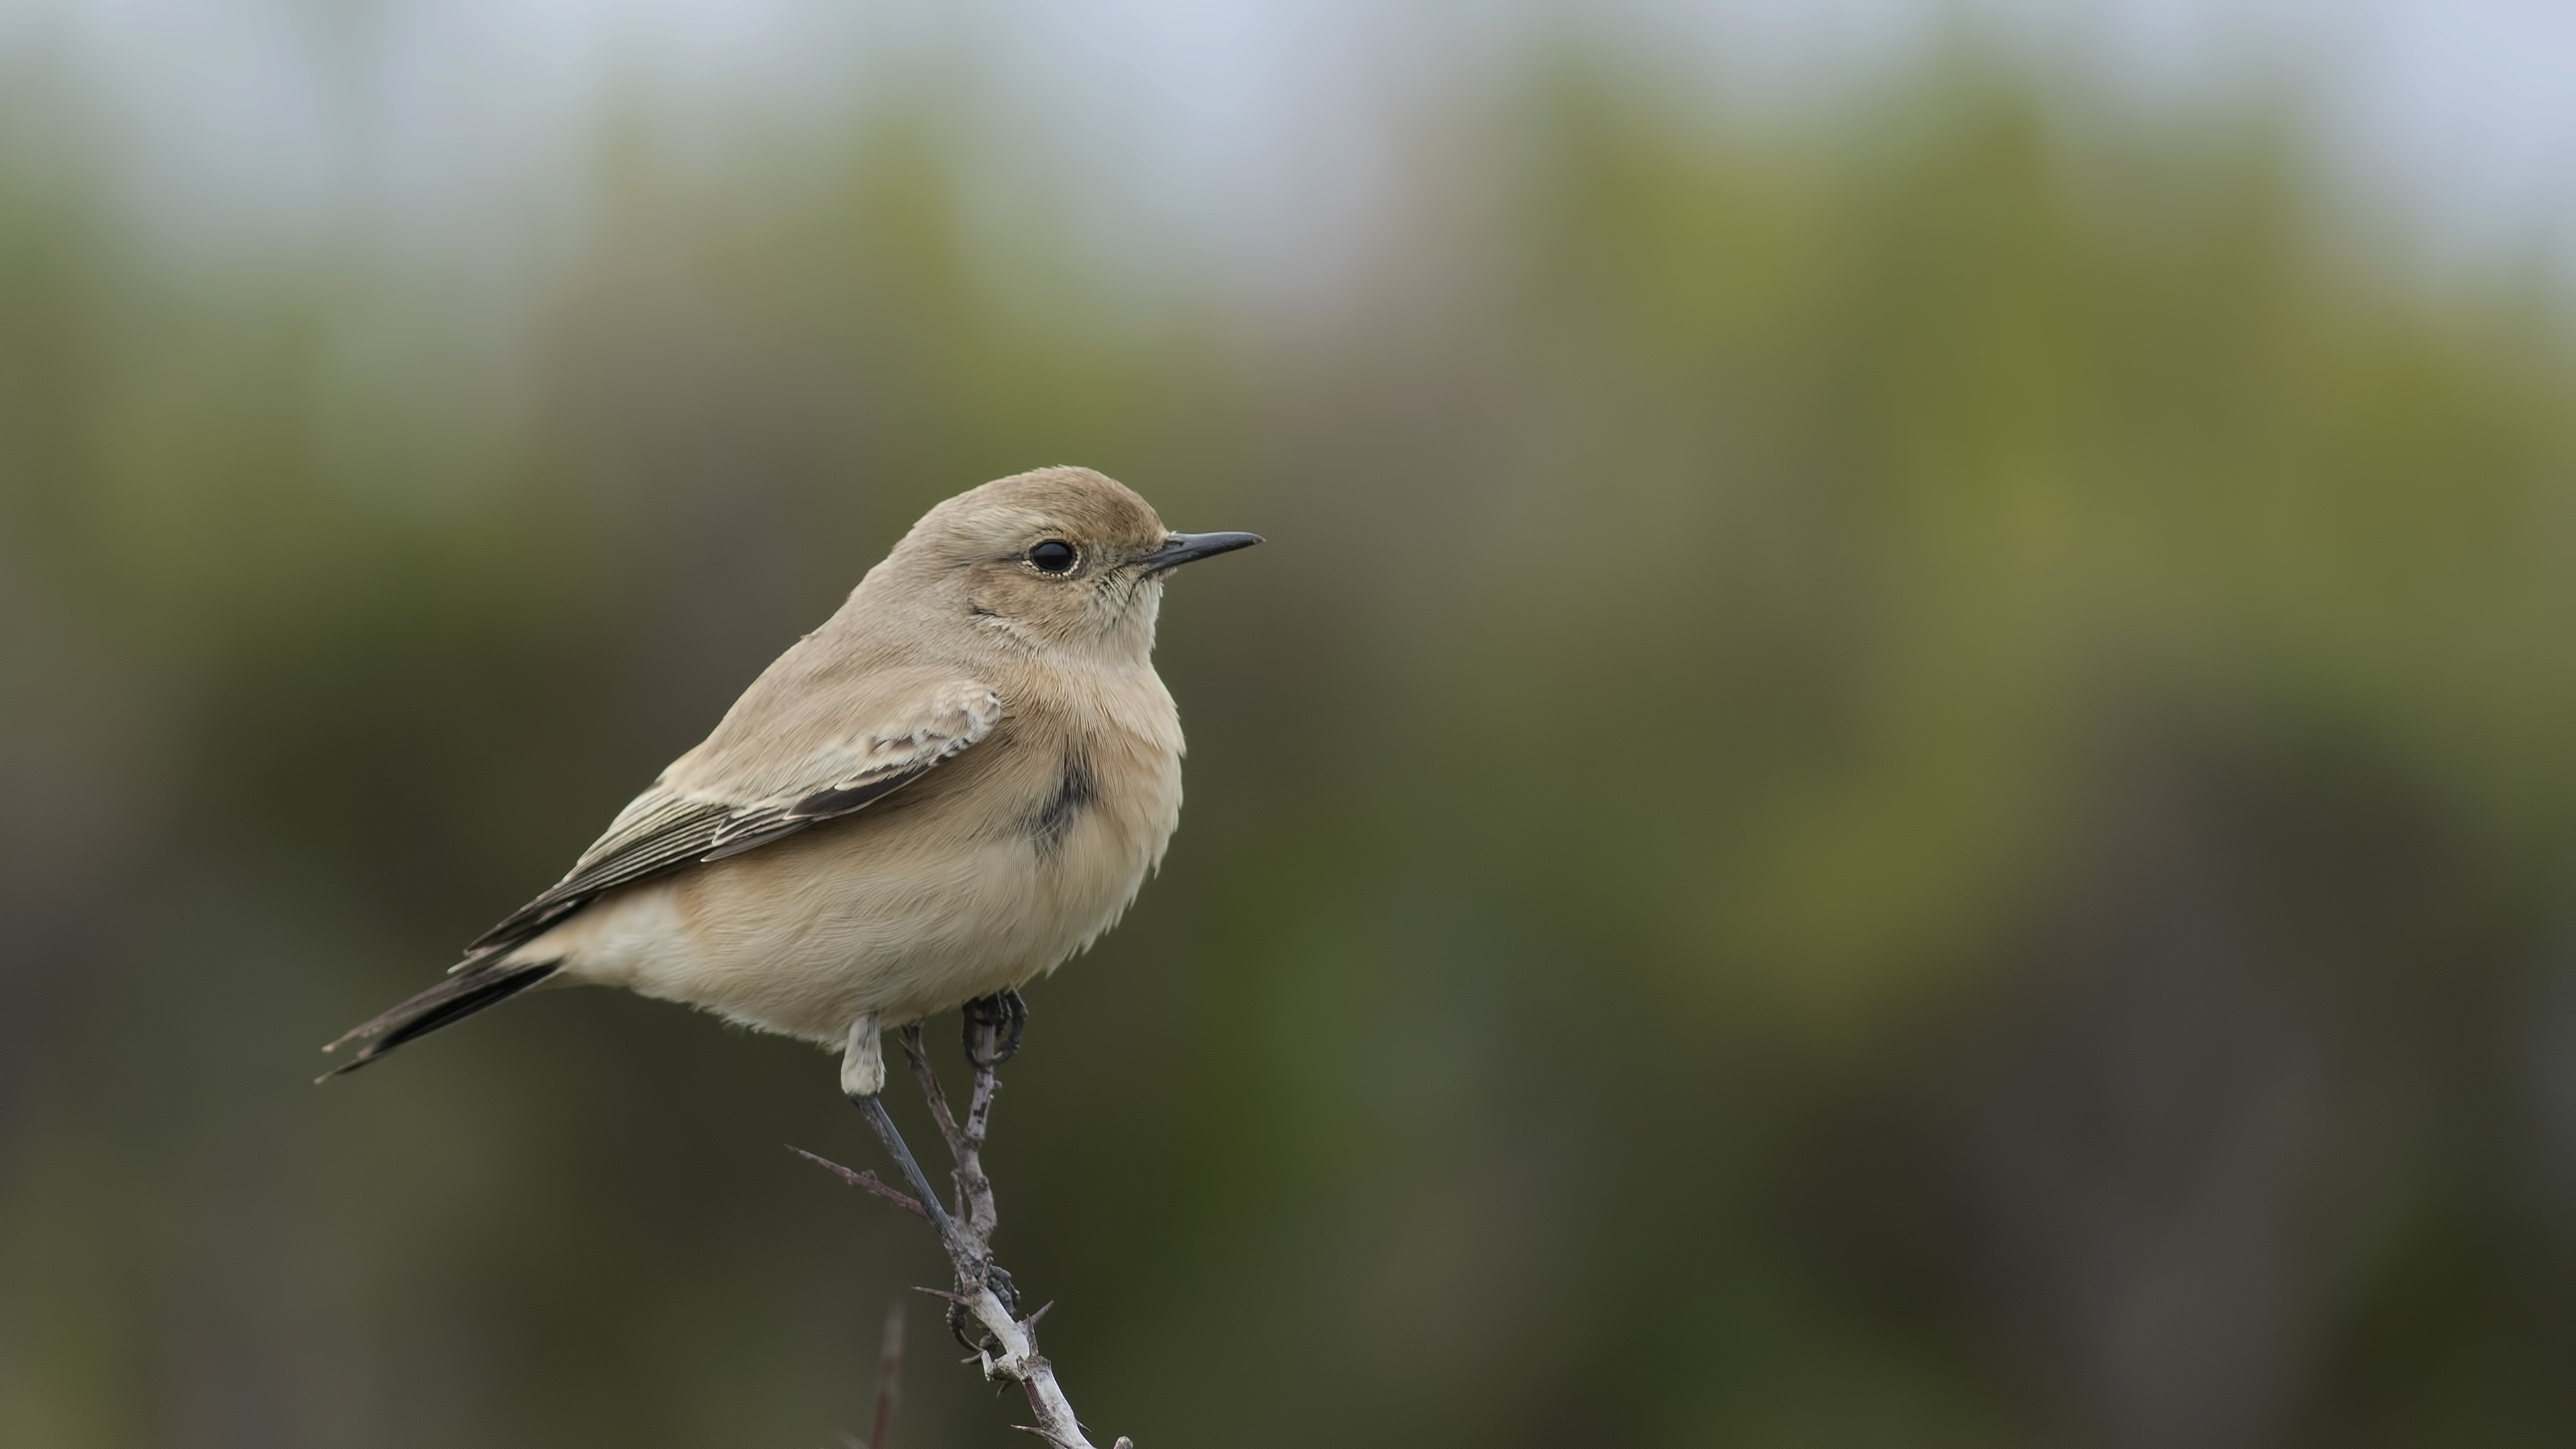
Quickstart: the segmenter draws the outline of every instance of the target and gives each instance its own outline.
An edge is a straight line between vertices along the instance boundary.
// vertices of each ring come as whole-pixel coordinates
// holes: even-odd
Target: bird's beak
[[[1139,558],[1135,561],[1145,575],[1153,575],[1189,562],[1262,543],[1261,535],[1242,532],[1213,532],[1196,534],[1173,534],[1163,548]]]

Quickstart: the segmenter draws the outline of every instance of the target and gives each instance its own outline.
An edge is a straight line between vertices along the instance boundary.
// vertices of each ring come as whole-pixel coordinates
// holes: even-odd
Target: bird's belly
[[[1134,896],[1169,831],[1124,829],[1104,812],[1085,812],[1048,846],[1019,833],[910,842],[916,847],[896,856],[885,851],[886,831],[826,828],[605,897],[518,954],[530,959],[561,953],[567,977],[702,1007],[749,1025],[838,1047],[858,1016],[875,1011],[888,1025],[913,1020],[1027,981],[1053,968],[1108,928]]]

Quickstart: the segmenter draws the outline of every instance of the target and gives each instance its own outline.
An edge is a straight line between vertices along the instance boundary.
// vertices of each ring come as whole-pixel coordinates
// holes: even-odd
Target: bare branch
[[[850,1185],[872,1193],[927,1221],[928,1214],[921,1203],[910,1195],[882,1181],[871,1171],[851,1169],[838,1163],[789,1144],[785,1144],[790,1151],[830,1171]]]
[[[964,1231],[977,1246],[988,1244],[998,1224],[991,1184],[982,1167],[980,1154],[997,1084],[990,1069],[976,1071],[967,1120],[962,1130],[923,1045],[921,1024],[913,1023],[898,1031],[902,1046],[953,1158],[952,1178]],[[990,1041],[976,1042],[978,1059],[990,1057]],[[986,1027],[979,1029],[988,1036],[994,1028]]]
[[[993,1023],[977,1023],[969,1033],[968,1052],[974,1070],[968,1117],[960,1126],[923,1046],[921,1028],[917,1022],[899,1030],[899,1039],[952,1155],[959,1209],[954,1240],[943,1242],[955,1273],[955,1291],[921,1289],[952,1303],[983,1335],[976,1359],[987,1378],[1014,1382],[1022,1388],[1039,1422],[1027,1430],[1061,1449],[1098,1449],[1086,1436],[1048,1361],[1038,1351],[1034,1330],[1046,1307],[1021,1320],[1004,1298],[1012,1282],[993,1260],[989,1242],[999,1219],[991,1183],[979,1159],[999,1085],[994,1064],[1001,1032]],[[927,1217],[920,1203],[864,1173],[855,1172],[810,1154],[803,1154],[860,1187]],[[1112,1449],[1132,1449],[1132,1442],[1121,1437]]]
[[[910,1066],[922,1088],[935,1122],[954,1157],[960,1150],[961,1133],[943,1088],[925,1050],[921,1023],[915,1022],[899,1028],[898,1037]]]
[[[878,1367],[875,1406],[867,1449],[890,1449],[893,1418],[900,1402],[906,1320],[906,1301],[899,1297],[889,1303],[881,1337],[881,1353]]]

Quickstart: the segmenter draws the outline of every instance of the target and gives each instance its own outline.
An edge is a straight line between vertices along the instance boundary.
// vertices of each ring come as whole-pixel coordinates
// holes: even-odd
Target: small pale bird
[[[563,880],[478,938],[447,978],[341,1037],[367,1043],[335,1076],[515,995],[540,987],[601,984],[703,1008],[740,1023],[840,1049],[842,1087],[888,1135],[880,1031],[970,1003],[1007,1012],[1016,1039],[1019,987],[1052,970],[1114,925],[1163,854],[1180,812],[1183,739],[1174,702],[1149,661],[1165,576],[1175,566],[1261,542],[1253,533],[1174,534],[1135,492],[1090,469],[1058,466],[990,482],[936,505],[859,584],[842,608],[768,667],[701,742],[623,809]]]

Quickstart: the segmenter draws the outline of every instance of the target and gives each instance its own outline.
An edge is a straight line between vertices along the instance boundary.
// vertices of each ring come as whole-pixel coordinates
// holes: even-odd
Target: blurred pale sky
[[[1882,72],[1963,29],[2000,29],[2074,87],[2152,108],[2209,97],[2293,96],[2353,198],[2418,218],[2423,237],[2459,261],[2540,253],[2576,261],[2576,7],[2559,0],[1612,0],[1578,7],[1531,0],[1089,0],[350,0],[0,0],[0,86],[87,111],[114,148],[139,234],[212,255],[351,224],[444,256],[526,248],[579,212],[578,178],[614,97],[631,100],[665,149],[724,165],[763,135],[947,68],[1003,81],[991,138],[1025,161],[1079,177],[1096,213],[1081,220],[1114,249],[1185,252],[1250,277],[1330,266],[1332,246],[1364,234],[1372,193],[1390,182],[1380,141],[1399,112],[1511,59],[1519,42],[1551,28],[1609,35],[1743,108],[1795,110]],[[27,127],[0,145],[29,153]]]

